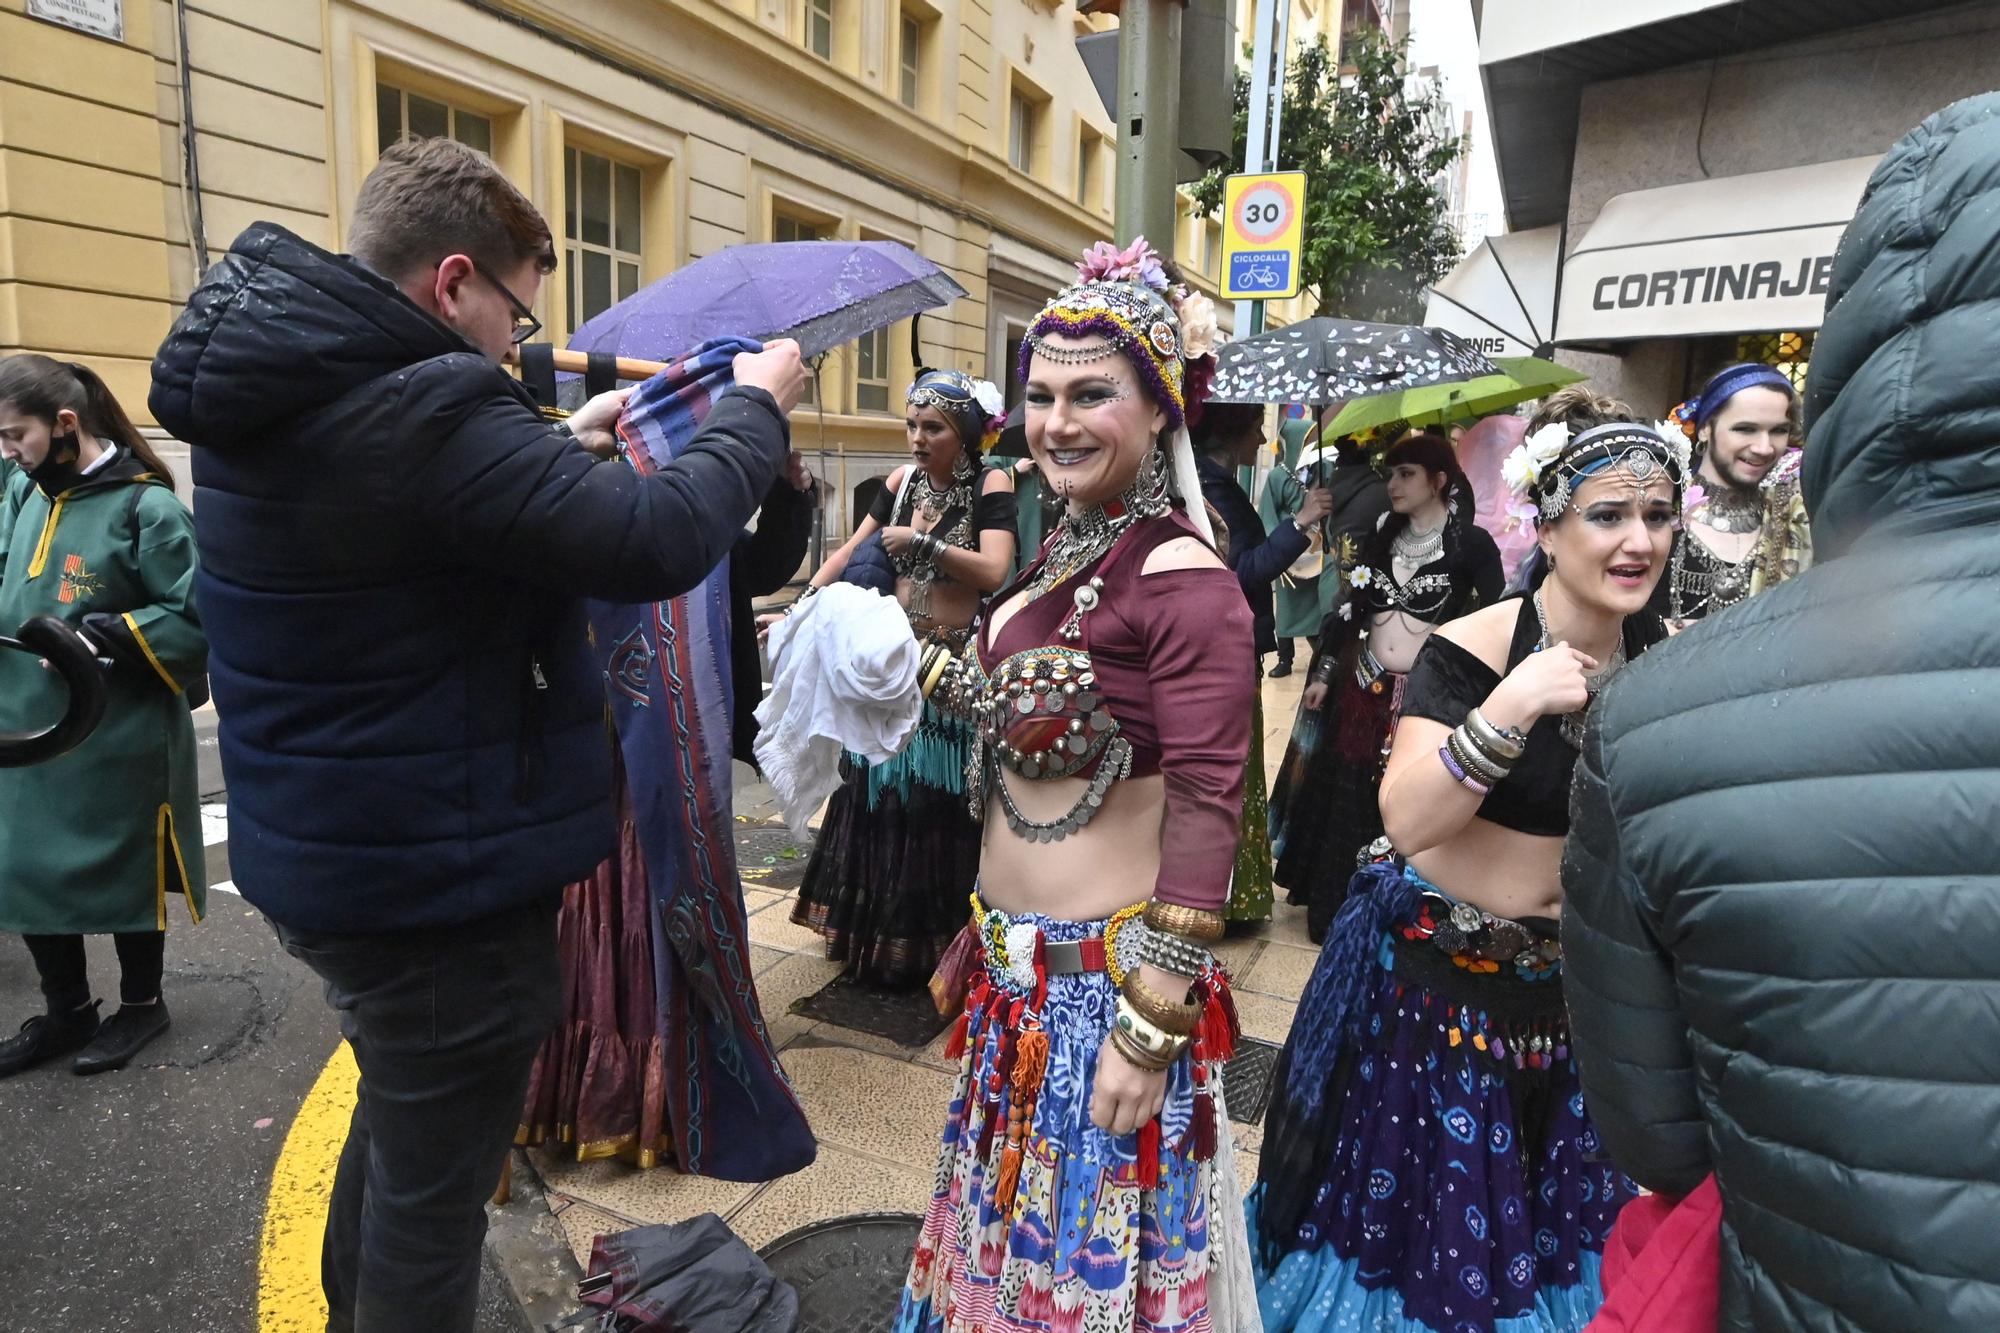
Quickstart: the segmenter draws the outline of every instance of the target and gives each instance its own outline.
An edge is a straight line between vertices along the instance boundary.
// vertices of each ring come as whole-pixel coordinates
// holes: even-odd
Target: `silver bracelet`
[[[1502,764],[1479,747],[1470,737],[1466,727],[1460,726],[1447,737],[1447,747],[1460,766],[1490,787],[1499,783],[1509,776],[1511,765]]]
[[[1474,707],[1467,716],[1465,726],[1468,735],[1488,757],[1507,763],[1519,760],[1525,749],[1527,736],[1518,728],[1500,728],[1487,721],[1479,707]]]
[[[1204,973],[1213,960],[1209,951],[1180,936],[1148,928],[1143,938],[1140,957],[1142,962],[1178,976],[1196,978]]]

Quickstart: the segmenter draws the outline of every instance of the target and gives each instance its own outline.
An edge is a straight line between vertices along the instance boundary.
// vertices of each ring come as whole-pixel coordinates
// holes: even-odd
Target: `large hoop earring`
[[[1168,469],[1165,451],[1156,445],[1148,451],[1143,460],[1132,489],[1128,506],[1143,518],[1158,518],[1171,510]]]

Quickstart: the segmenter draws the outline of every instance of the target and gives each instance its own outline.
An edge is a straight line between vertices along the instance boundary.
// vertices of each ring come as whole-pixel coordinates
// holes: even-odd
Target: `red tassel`
[[[1204,1083],[1199,1083],[1194,1096],[1192,1135],[1192,1159],[1198,1161],[1209,1161],[1214,1159],[1217,1147],[1217,1127],[1213,1096]]]
[[[965,1055],[970,1024],[971,1015],[969,1007],[962,1009],[944,1049],[945,1058],[953,1060],[961,1059]]]
[[[1202,1005],[1195,1032],[1194,1053],[1197,1061],[1206,1063],[1225,1062],[1234,1056],[1240,1034],[1240,1025],[1227,982],[1219,972],[1211,971],[1202,984]]]
[[[1161,1138],[1159,1119],[1155,1117],[1146,1122],[1139,1132],[1137,1148],[1137,1170],[1138,1182],[1141,1188],[1150,1190],[1158,1187],[1160,1174]]]

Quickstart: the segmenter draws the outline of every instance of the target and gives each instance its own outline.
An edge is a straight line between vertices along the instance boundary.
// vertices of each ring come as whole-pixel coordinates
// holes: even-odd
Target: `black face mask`
[[[79,439],[76,431],[65,435],[51,435],[48,450],[42,462],[26,471],[31,480],[53,499],[81,480]]]

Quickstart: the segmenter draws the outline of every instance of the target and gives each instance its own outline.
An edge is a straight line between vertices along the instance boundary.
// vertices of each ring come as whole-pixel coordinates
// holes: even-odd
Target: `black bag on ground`
[[[580,1301],[602,1312],[592,1323],[586,1313],[567,1325],[611,1333],[792,1333],[798,1314],[798,1298],[717,1215],[710,1213],[681,1223],[655,1225],[597,1237],[593,1244],[589,1276],[577,1287]]]

